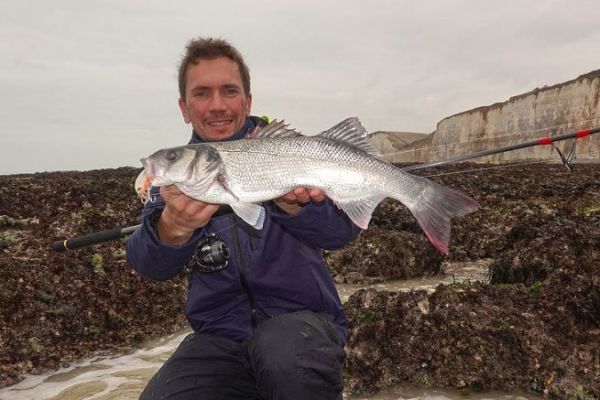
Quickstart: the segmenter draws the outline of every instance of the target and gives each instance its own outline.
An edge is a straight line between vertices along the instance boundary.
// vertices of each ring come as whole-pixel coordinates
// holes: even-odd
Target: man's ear
[[[184,99],[183,98],[179,98],[178,103],[185,123],[188,124],[192,121],[191,120],[188,112],[187,105]]]

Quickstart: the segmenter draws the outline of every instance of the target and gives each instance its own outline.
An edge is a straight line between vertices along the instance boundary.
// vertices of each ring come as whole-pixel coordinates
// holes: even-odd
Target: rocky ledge
[[[545,394],[551,398],[600,398],[600,164],[576,165],[573,174],[558,165],[531,165],[488,169],[481,165],[467,164],[420,172],[477,199],[483,207],[477,212],[453,221],[450,255],[444,257],[431,248],[410,212],[394,200],[385,200],[377,209],[370,228],[346,248],[324,254],[336,282],[366,283],[444,273],[444,263],[487,261],[491,283],[458,283],[439,287],[432,293],[417,291],[408,293],[362,290],[353,295],[345,305],[349,316],[350,333],[345,383],[350,392],[371,392],[388,385],[407,384],[475,390],[523,390]],[[52,241],[95,231],[134,224],[141,207],[132,190],[136,169],[121,169],[0,176],[0,356],[0,386],[16,383],[25,373],[39,373],[100,352],[123,352],[151,337],[160,336],[184,328],[183,306],[186,284],[184,275],[165,283],[150,282],[134,273],[124,262],[124,240],[60,254],[50,251]]]

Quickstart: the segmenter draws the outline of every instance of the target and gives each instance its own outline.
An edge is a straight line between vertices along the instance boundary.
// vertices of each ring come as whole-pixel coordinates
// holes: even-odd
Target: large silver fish
[[[319,188],[338,205],[358,227],[366,229],[376,206],[387,196],[396,199],[409,208],[434,246],[447,254],[450,232],[450,219],[455,216],[461,216],[478,209],[478,203],[473,199],[422,177],[414,176],[382,160],[370,141],[366,131],[357,118],[349,118],[317,136],[303,136],[283,123],[276,121],[254,132],[245,140],[196,144],[160,150],[141,160],[145,167],[136,180],[136,192],[147,200],[152,186],[176,185],[186,195],[208,203],[229,204],[238,216],[257,229],[262,229],[265,216],[265,209],[258,203],[277,198],[297,187]]]

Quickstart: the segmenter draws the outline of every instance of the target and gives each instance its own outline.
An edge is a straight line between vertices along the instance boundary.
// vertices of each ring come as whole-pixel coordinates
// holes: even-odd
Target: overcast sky
[[[358,116],[369,131],[388,130],[431,133],[439,120],[455,113],[505,100],[511,96],[544,86],[569,80],[600,67],[600,7],[596,0],[514,1],[461,0],[457,1],[261,0],[215,1],[189,0],[0,0],[0,174],[63,170],[84,170],[125,166],[140,166],[139,159],[160,148],[187,143],[191,130],[182,120],[177,104],[176,68],[187,40],[196,36],[216,36],[228,39],[242,52],[251,70],[254,114],[280,118],[306,133],[318,133],[348,116]]]

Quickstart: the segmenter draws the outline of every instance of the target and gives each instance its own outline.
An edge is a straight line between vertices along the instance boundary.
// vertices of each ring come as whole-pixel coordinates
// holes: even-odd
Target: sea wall
[[[600,70],[596,70],[570,81],[548,87],[538,88],[527,93],[512,97],[508,101],[474,109],[450,116],[440,121],[432,134],[421,140],[416,141],[404,147],[397,157],[390,155],[389,160],[395,162],[430,162],[448,159],[460,155],[493,148],[515,144],[541,137],[596,127],[600,126]],[[479,162],[497,162],[531,160],[560,159],[550,146],[536,146],[531,148],[523,149],[477,159],[472,161]],[[577,160],[600,160],[600,135],[596,134],[580,140],[577,145]],[[571,148],[573,141],[564,141],[556,144],[561,151],[568,152]]]

